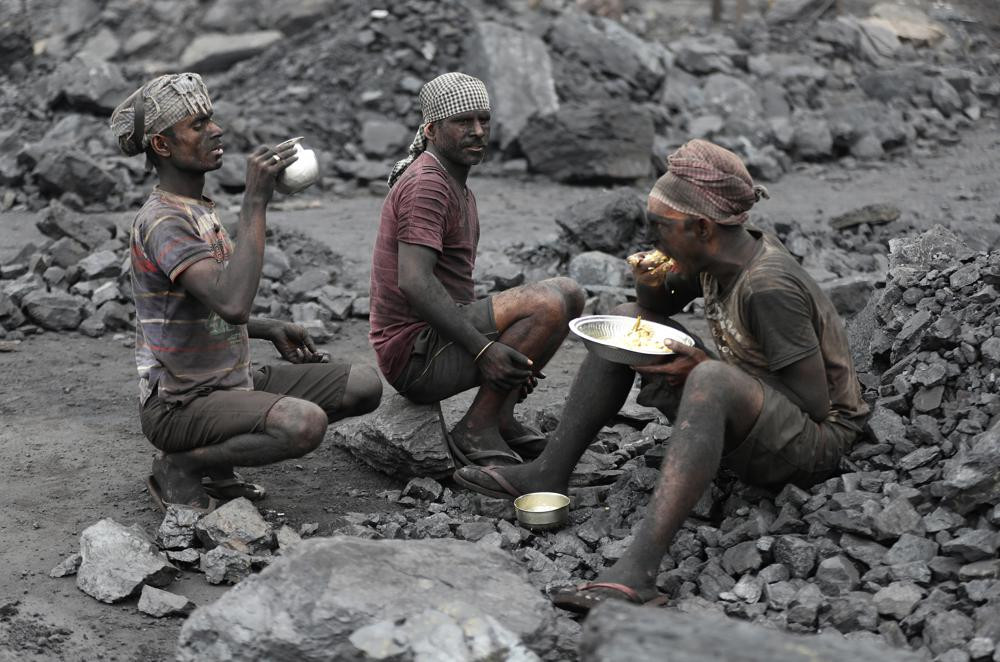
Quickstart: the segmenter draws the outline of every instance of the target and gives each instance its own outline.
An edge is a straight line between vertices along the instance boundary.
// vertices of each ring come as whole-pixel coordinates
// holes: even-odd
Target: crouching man
[[[249,317],[262,270],[267,210],[278,174],[295,160],[294,148],[259,147],[247,159],[246,189],[239,217],[238,240],[234,246],[218,218],[214,203],[203,195],[205,173],[222,167],[224,130],[215,122],[207,89],[197,73],[160,76],[135,92],[114,111],[110,126],[122,151],[128,156],[145,153],[160,180],[134,219],[131,232],[132,287],[136,310],[136,350],[143,434],[163,453],[154,460],[149,491],[162,506],[171,502],[208,510],[216,499],[263,498],[263,488],[240,479],[233,467],[264,465],[306,454],[319,445],[330,422],[374,410],[381,398],[381,381],[373,368],[325,360],[302,327],[288,323]],[[289,365],[252,367],[248,338],[269,339]]]
[[[623,406],[637,371],[644,382],[638,403],[659,408],[673,420],[673,430],[657,486],[631,545],[617,563],[601,572],[596,581],[553,596],[555,605],[582,613],[608,598],[640,603],[656,599],[656,580],[662,559],[677,532],[722,465],[732,468],[745,482],[777,488],[787,483],[809,485],[838,473],[840,461],[859,436],[867,410],[852,362],[844,325],[827,296],[775,237],[746,225],[748,211],[765,191],[755,185],[738,156],[716,145],[695,139],[668,157],[668,172],[655,184],[648,198],[647,216],[658,250],[674,259],[673,271],[662,269],[650,255],[636,261],[637,303],[617,312],[677,327],[670,318],[696,297],[704,297],[705,314],[721,357],[715,360],[702,348],[671,342],[677,357],[655,366],[629,368],[588,354],[572,386],[560,423],[542,454],[531,463],[510,467],[460,468],[454,478],[466,487],[485,494],[509,498],[535,491],[567,492],[570,473],[599,430]]]

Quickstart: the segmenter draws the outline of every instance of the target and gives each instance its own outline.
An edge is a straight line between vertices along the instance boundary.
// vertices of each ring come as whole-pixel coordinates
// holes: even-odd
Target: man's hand
[[[245,198],[260,204],[267,204],[271,199],[278,174],[297,160],[294,143],[279,150],[266,146],[260,146],[247,158],[246,169],[246,182]]]
[[[637,285],[653,288],[661,288],[672,266],[673,261],[658,250],[638,252],[625,259],[632,269]]]
[[[484,384],[496,390],[503,391],[509,391],[522,386],[529,382],[533,375],[532,367],[533,363],[530,359],[509,346],[495,341],[490,344],[478,359],[477,365],[483,377]]]
[[[704,351],[696,347],[672,340],[665,340],[664,345],[675,352],[676,356],[663,363],[647,366],[633,366],[634,370],[645,375],[662,375],[671,386],[682,386],[691,370],[700,363],[710,359]]]
[[[539,379],[545,379],[546,375],[539,371],[539,372],[532,373],[531,377],[521,385],[520,391],[517,402],[519,403],[525,400],[530,393],[532,393],[536,386]]]
[[[294,364],[327,362],[329,359],[328,355],[318,352],[313,341],[306,330],[298,324],[286,323],[277,323],[271,332],[270,339],[282,357],[286,360]]]

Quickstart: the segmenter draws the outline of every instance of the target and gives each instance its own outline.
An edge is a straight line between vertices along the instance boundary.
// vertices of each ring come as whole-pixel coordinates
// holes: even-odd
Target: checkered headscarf
[[[466,112],[478,110],[490,110],[490,101],[485,85],[481,80],[462,73],[450,72],[439,76],[424,85],[419,94],[423,120],[408,150],[408,156],[395,164],[389,176],[388,183],[390,188],[403,172],[426,148],[427,140],[423,133],[426,124],[451,117]]]
[[[139,88],[113,111],[110,121],[110,127],[123,153],[130,157],[146,151],[150,137],[165,130],[190,114],[212,113],[212,103],[202,78],[197,73],[180,73],[160,76]],[[141,103],[141,127],[136,126],[136,111]]]
[[[707,218],[724,225],[736,225],[744,223],[748,217],[748,210],[762,198],[770,198],[765,187],[754,184],[752,179],[741,159],[734,153],[710,142],[696,139],[690,141],[668,156],[668,171],[654,185],[650,197],[682,213]]]

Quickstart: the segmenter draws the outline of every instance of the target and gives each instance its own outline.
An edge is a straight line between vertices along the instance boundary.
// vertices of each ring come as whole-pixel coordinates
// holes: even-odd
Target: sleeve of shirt
[[[819,343],[812,319],[810,300],[801,289],[790,286],[753,292],[747,299],[747,316],[749,329],[761,347],[767,359],[769,371],[777,371],[810,355],[819,349]]]
[[[399,184],[406,187],[401,193],[397,210],[397,240],[407,243],[426,246],[440,253],[443,249],[445,237],[449,229],[448,224],[451,215],[450,190],[447,183],[436,176],[414,176]]]
[[[176,281],[180,274],[192,264],[205,258],[214,258],[211,247],[196,231],[189,221],[179,216],[168,215],[155,218],[144,230],[143,245],[147,255],[153,260],[163,273],[167,274],[171,281]]]

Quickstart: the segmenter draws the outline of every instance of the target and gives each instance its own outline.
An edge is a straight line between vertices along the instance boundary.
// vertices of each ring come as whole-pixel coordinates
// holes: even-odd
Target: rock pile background
[[[690,137],[707,137],[740,152],[757,178],[774,181],[798,161],[893,159],[955,142],[958,130],[995,111],[1000,89],[997,58],[983,27],[947,7],[928,14],[886,2],[873,6],[869,15],[838,14],[826,0],[778,0],[764,13],[750,12],[727,32],[665,31],[641,3],[632,3],[620,21],[580,11],[574,3],[498,3],[413,0],[381,9],[365,3],[327,0],[299,3],[176,0],[167,4],[98,0],[63,3],[45,0],[27,12],[22,3],[6,3],[0,10],[3,50],[0,54],[0,110],[13,119],[0,133],[0,208],[40,207],[53,197],[78,210],[124,209],[138,204],[148,179],[141,160],[120,157],[106,127],[110,110],[130,92],[157,72],[185,69],[205,74],[227,135],[227,165],[214,181],[215,193],[238,192],[243,186],[241,151],[299,134],[321,151],[326,185],[343,190],[360,186],[381,194],[389,164],[403,155],[419,121],[416,93],[424,80],[458,67],[485,77],[493,95],[500,172],[532,172],[571,182],[629,182],[661,171],[667,151]]]

